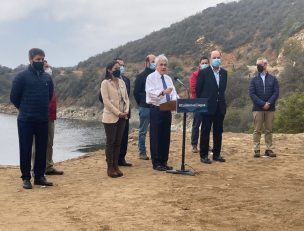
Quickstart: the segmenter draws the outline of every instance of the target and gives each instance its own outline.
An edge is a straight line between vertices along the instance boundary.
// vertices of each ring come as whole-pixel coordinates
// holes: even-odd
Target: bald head
[[[214,69],[219,69],[219,67],[221,64],[221,55],[219,51],[217,50],[215,50],[211,52],[211,64]]]
[[[149,54],[146,58],[146,67],[148,67],[149,68],[151,64],[151,63],[155,63],[155,57],[156,59],[155,55],[151,54]]]

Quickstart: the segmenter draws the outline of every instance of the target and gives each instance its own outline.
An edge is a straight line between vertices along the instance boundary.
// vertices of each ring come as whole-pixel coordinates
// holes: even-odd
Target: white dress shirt
[[[161,93],[164,89],[161,77],[161,74],[157,71],[155,71],[147,76],[145,88],[146,94],[146,103],[158,106],[163,103],[167,103],[166,95],[162,96]],[[171,77],[165,74],[163,75],[164,79],[167,86],[167,88],[173,88],[172,92],[170,94],[170,101],[175,100],[180,97],[176,94],[176,90],[173,84]]]

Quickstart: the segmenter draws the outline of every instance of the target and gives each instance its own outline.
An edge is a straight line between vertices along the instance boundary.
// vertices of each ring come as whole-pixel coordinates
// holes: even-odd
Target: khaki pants
[[[274,117],[274,111],[254,111],[253,114],[253,122],[254,126],[253,139],[254,150],[260,150],[260,142],[263,125],[264,125],[265,133],[265,138],[266,150],[271,150],[272,148],[272,128]]]
[[[46,172],[52,168],[54,164],[53,159],[53,149],[54,131],[54,121],[49,121],[48,124],[48,141],[46,155]],[[32,151],[32,169],[34,169],[35,155],[35,136],[33,140]]]

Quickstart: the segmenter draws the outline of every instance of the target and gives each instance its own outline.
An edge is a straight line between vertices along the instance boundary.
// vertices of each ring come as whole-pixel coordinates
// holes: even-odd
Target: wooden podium
[[[177,104],[175,100],[171,101],[169,101],[165,103],[161,104],[160,105],[160,111],[175,111],[177,107]]]

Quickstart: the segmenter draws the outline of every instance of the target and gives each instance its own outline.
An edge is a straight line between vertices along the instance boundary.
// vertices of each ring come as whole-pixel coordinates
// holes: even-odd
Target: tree
[[[288,97],[284,99],[279,100],[275,117],[274,126],[274,130],[278,132],[291,133],[300,133],[304,132],[304,93],[297,92],[292,94]]]

